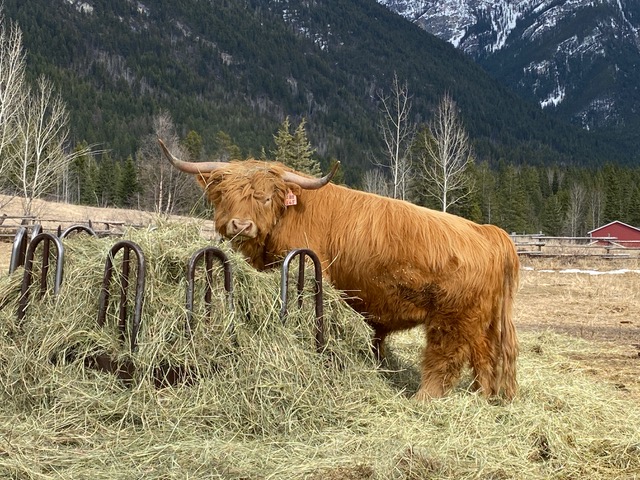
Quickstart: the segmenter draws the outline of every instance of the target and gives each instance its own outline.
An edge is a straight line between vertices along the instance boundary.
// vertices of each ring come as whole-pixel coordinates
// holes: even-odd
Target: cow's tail
[[[514,301],[519,285],[519,269],[520,269],[518,257],[512,242],[508,238],[507,256],[504,267],[503,293],[500,320],[501,327],[500,332],[501,353],[502,357],[501,365],[502,369],[501,374],[496,376],[501,385],[497,385],[496,393],[500,391],[502,386],[504,394],[508,399],[512,399],[515,395],[518,387],[516,375],[516,364],[519,350],[517,336],[515,326],[513,320],[513,307]]]

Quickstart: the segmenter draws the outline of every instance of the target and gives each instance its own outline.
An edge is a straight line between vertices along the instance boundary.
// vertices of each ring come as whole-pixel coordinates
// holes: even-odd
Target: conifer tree
[[[617,167],[611,164],[607,164],[604,168],[603,173],[605,192],[604,223],[608,223],[616,220],[623,221],[624,202],[622,184],[621,186],[622,179]]]
[[[303,118],[292,135],[290,131],[291,126],[289,121],[289,117],[286,117],[274,138],[276,149],[272,153],[274,159],[299,172],[308,174],[314,176],[319,176],[321,173],[320,164],[312,158],[313,153],[315,152],[307,138],[305,127],[306,122]]]
[[[118,187],[122,180],[122,172],[121,165],[117,162],[107,153],[105,153],[98,164],[98,176],[97,181],[96,194],[98,205],[103,207],[110,206],[118,206],[118,199],[117,197]]]
[[[527,231],[529,227],[527,220],[528,200],[518,172],[514,166],[510,164],[502,167],[498,173],[498,217],[495,222],[509,232],[523,233]]]
[[[320,164],[311,157],[315,152],[308,140],[305,128],[306,120],[303,118],[296,128],[293,137],[292,147],[293,153],[290,166],[295,170],[309,174],[313,176],[320,176],[321,174]]]
[[[191,129],[187,134],[183,142],[183,144],[188,154],[189,161],[199,161],[202,155],[203,143],[202,137],[195,131]]]
[[[137,194],[140,193],[140,186],[137,177],[137,170],[132,156],[130,154],[122,165],[122,171],[121,180],[118,186],[117,196],[119,205],[121,206],[130,207],[134,206]]]
[[[477,193],[479,204],[481,211],[481,223],[495,223],[499,217],[496,214],[496,176],[489,166],[487,162],[481,162],[478,166],[471,171],[475,178],[475,183],[477,187]]]
[[[234,143],[230,135],[223,131],[218,131],[215,136],[217,148],[214,154],[220,161],[238,160],[242,158],[240,147]]]
[[[291,149],[291,145],[293,141],[293,137],[290,131],[290,123],[288,115],[280,126],[274,138],[276,149],[271,152],[274,159],[286,165],[288,165],[290,161]]]
[[[543,234],[550,236],[557,236],[561,235],[563,223],[563,219],[565,215],[561,199],[559,195],[555,194],[546,199],[542,216]]]

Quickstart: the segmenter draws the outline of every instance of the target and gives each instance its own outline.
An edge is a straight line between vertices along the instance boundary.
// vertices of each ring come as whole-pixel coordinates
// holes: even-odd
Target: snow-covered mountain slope
[[[610,127],[635,128],[640,122],[637,117],[640,107],[640,1],[631,0],[378,0],[384,5],[472,56],[497,78],[526,97],[538,102],[542,108],[554,109],[560,116],[567,118],[587,129]]]

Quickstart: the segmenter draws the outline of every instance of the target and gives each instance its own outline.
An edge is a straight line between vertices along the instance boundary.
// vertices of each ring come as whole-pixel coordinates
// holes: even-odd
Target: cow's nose
[[[233,219],[230,222],[230,234],[235,235],[242,233],[248,234],[254,230],[254,224],[251,220]]]

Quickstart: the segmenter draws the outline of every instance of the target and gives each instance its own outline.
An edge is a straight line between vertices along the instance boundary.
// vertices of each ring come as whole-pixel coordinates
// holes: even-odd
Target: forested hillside
[[[55,80],[70,108],[74,138],[104,145],[120,158],[134,153],[142,136],[150,132],[152,116],[167,110],[184,136],[191,129],[202,135],[207,153],[216,151],[215,133],[226,132],[245,154],[257,155],[262,147],[269,146],[279,123],[289,114],[295,123],[305,116],[310,138],[321,158],[339,157],[353,182],[368,165],[368,156],[380,147],[378,90],[388,90],[394,71],[408,86],[412,96],[414,120],[426,123],[436,102],[447,91],[456,100],[479,157],[493,162],[501,158],[518,163],[576,162],[580,164],[631,160],[624,144],[601,141],[586,133],[550,119],[534,105],[523,102],[488,77],[481,69],[451,46],[420,30],[371,0],[330,0],[281,2],[238,0],[233,2],[94,0],[84,2],[56,0],[5,0],[6,15],[20,23],[28,53],[28,68],[32,76],[44,73]]]
[[[334,159],[342,161],[341,178],[353,187],[365,187],[364,175],[385,152],[379,126],[382,116],[380,94],[389,95],[395,75],[407,87],[412,110],[408,120],[421,135],[445,93],[455,101],[460,120],[469,135],[475,161],[467,172],[469,179],[463,198],[448,210],[481,222],[495,223],[510,231],[581,235],[607,221],[617,220],[640,225],[640,172],[637,155],[622,138],[608,139],[556,121],[501,87],[459,51],[392,14],[373,0],[260,1],[206,2],[198,1],[62,0],[5,0],[5,16],[17,22],[23,33],[28,80],[33,84],[41,76],[51,79],[70,109],[70,149],[93,144],[99,154],[77,154],[47,195],[67,201],[87,204],[137,207],[164,212],[190,212],[204,208],[198,190],[184,176],[177,179],[159,153],[156,136],[173,137],[171,149],[191,158],[240,158],[252,156],[284,160],[301,151],[314,173]],[[405,199],[440,209],[428,194],[417,170],[410,174]],[[171,204],[158,193],[171,180]],[[418,145],[413,150],[418,163],[422,160]],[[16,187],[1,185],[13,194]]]

